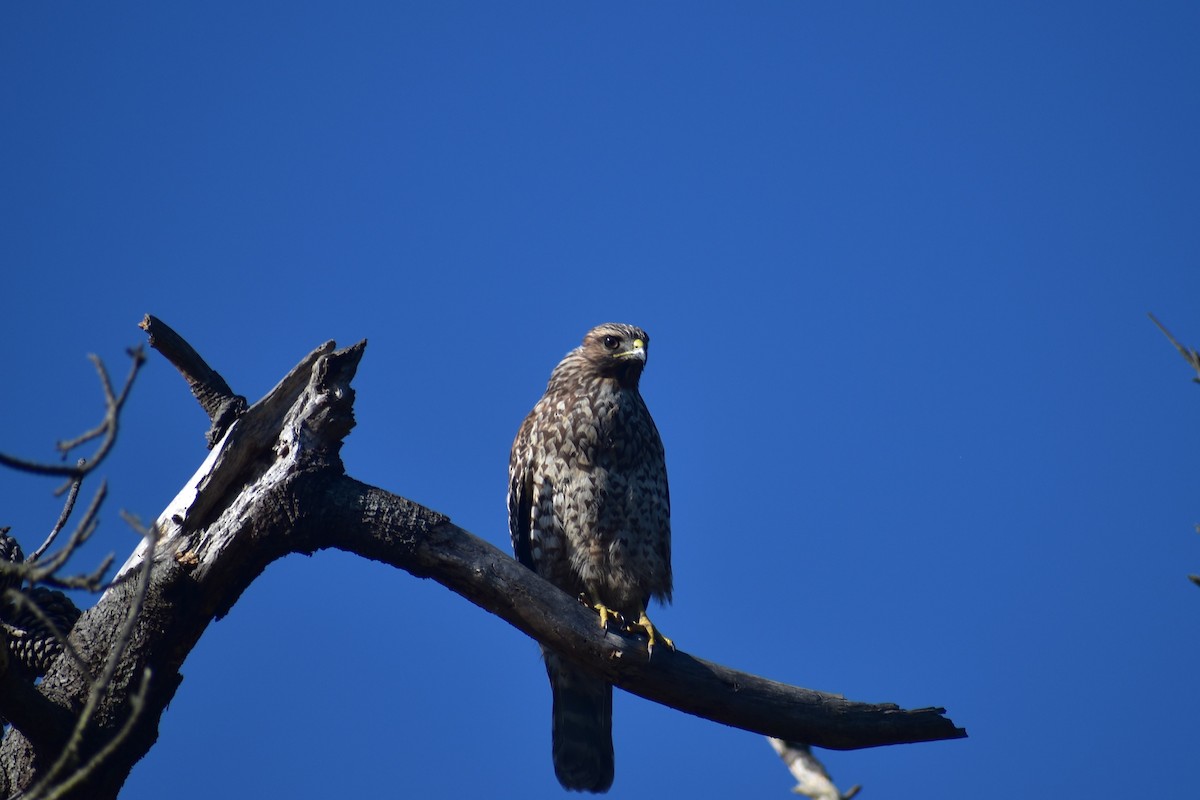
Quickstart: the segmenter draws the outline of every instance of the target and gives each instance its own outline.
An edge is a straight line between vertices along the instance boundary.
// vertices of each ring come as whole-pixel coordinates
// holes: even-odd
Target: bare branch
[[[64,456],[72,450],[103,435],[103,440],[84,468],[89,472],[102,462],[115,443],[118,431],[120,412],[128,396],[134,380],[145,360],[144,350],[140,346],[127,351],[131,358],[131,367],[120,395],[115,395],[107,371],[99,357],[93,354],[88,356],[97,370],[106,402],[106,416],[103,422],[95,428],[71,440],[61,442],[56,446]]]
[[[1181,344],[1151,312],[1147,315],[1197,373],[1197,377],[1193,378],[1193,382],[1200,383],[1200,353]],[[1200,587],[1200,575],[1190,574],[1187,578],[1194,584]],[[1195,528],[1200,533],[1200,524]]]
[[[405,569],[415,575],[431,578],[619,687],[643,697],[707,719],[762,734],[834,749],[848,749],[966,737],[966,732],[945,718],[941,708],[905,710],[895,705],[854,702],[835,695],[780,683],[694,657],[680,650],[657,649],[648,660],[644,639],[600,631],[595,613],[485,541],[452,524],[447,518],[406,500],[345,477],[329,485],[322,498],[319,525],[308,542],[316,547],[333,546]]]
[[[1198,374],[1194,381],[1200,384],[1200,353],[1181,344],[1152,313],[1147,313],[1150,319],[1166,337],[1181,355]]]
[[[93,575],[69,578],[57,574],[77,550],[88,540],[98,527],[98,514],[101,506],[107,496],[107,481],[102,480],[91,502],[64,546],[42,563],[23,565],[23,578],[31,583],[45,582],[64,588],[80,588],[92,591],[98,590],[102,576],[111,562],[111,556]]]
[[[81,475],[78,467],[67,467],[30,461],[16,457],[0,452],[0,465],[30,473],[55,476],[65,476],[73,479]]]
[[[58,800],[79,787],[86,780],[125,743],[134,730],[146,707],[146,701],[150,686],[151,670],[147,668],[143,670],[141,681],[136,690],[129,698],[130,711],[124,723],[114,736],[82,766],[59,784],[51,788],[43,795],[39,796],[36,789],[21,800]]]
[[[73,554],[89,539],[98,526],[99,510],[108,492],[103,481],[63,548],[41,561],[72,515],[84,477],[102,463],[116,441],[122,409],[145,358],[141,347],[130,350],[131,368],[120,393],[116,393],[100,358],[90,356],[100,380],[106,412],[100,424],[76,438],[57,444],[64,456],[71,450],[100,438],[91,460],[80,459],[71,467],[36,463],[0,455],[0,464],[40,474],[67,476],[69,489],[62,511],[46,539],[28,559],[23,559],[16,541],[6,536],[0,576],[9,588],[5,590],[0,648],[4,657],[0,677],[0,708],[13,724],[13,730],[4,739],[5,746],[27,740],[33,749],[23,751],[52,768],[41,772],[39,787],[57,792],[80,779],[78,773],[61,783],[59,776],[87,756],[91,766],[120,743],[121,731],[99,747],[86,738],[93,714],[114,686],[114,671],[130,642],[141,600],[131,604],[122,635],[105,640],[112,648],[102,679],[95,681],[93,670],[67,633],[80,614],[66,596],[45,587],[100,589],[114,556],[109,555],[93,573],[71,576],[60,573]],[[76,714],[79,704],[55,702],[46,692],[47,682],[35,687],[33,680],[58,663],[64,663],[80,678],[87,693],[82,713]],[[36,775],[30,763],[24,767],[9,760],[0,776],[0,787],[27,785]],[[140,594],[143,598],[149,582],[142,582]],[[28,581],[28,591],[17,588]],[[124,730],[134,730],[132,721]]]
[[[67,497],[61,514],[44,542],[26,559],[26,563],[35,563],[54,541],[65,525],[73,511],[83,479],[80,475],[72,479]],[[83,468],[85,464],[84,459],[79,459],[76,467]]]
[[[127,352],[132,360],[130,370],[120,394],[114,396],[107,372],[99,358],[94,355],[89,355],[99,374],[106,405],[105,416],[99,425],[74,439],[57,443],[57,448],[64,456],[72,449],[102,436],[102,441],[90,459],[82,459],[74,465],[68,466],[36,462],[0,453],[0,464],[15,469],[29,473],[65,477],[73,481],[85,476],[99,466],[110,451],[117,438],[120,411],[124,404],[138,372],[146,360],[142,347],[136,347]]]
[[[807,796],[815,800],[849,800],[858,794],[862,786],[856,785],[844,793],[839,791],[821,762],[813,755],[811,747],[805,744],[785,741],[774,737],[767,737],[770,744],[787,766],[797,783],[791,792]]]
[[[92,592],[100,591],[104,585],[104,576],[110,569],[115,559],[115,555],[111,553],[104,557],[99,565],[90,573],[68,576],[49,575],[41,579],[41,583],[61,589],[71,589]]]
[[[85,706],[78,716],[70,738],[58,758],[28,794],[29,800],[48,795],[58,797],[66,791],[63,787],[74,787],[97,763],[98,754],[70,778],[62,782],[58,781],[58,775],[78,763],[84,738],[93,717],[106,695],[113,687],[113,678],[130,643],[148,591],[153,564],[153,556],[158,538],[157,528],[144,529],[134,520],[127,516],[126,521],[142,532],[146,546],[147,556],[139,574],[138,584],[124,623],[112,645],[102,673],[92,684]],[[120,735],[120,740],[110,740],[100,751],[106,754],[118,746],[128,736],[129,730]],[[143,667],[143,686],[136,692],[144,699],[150,671]],[[140,716],[140,708],[130,714]]]
[[[149,344],[167,358],[186,380],[192,392],[208,416],[212,425],[206,438],[210,449],[218,442],[230,425],[247,410],[248,405],[245,397],[235,394],[221,375],[210,367],[198,353],[168,325],[148,313],[139,325],[148,335]]]

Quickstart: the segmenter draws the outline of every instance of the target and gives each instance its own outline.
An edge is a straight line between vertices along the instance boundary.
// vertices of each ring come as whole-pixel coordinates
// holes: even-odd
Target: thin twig
[[[60,516],[44,542],[25,561],[30,564],[35,563],[50,546],[66,524],[72,512],[79,493],[83,478],[77,477],[71,481],[70,489]],[[83,459],[79,459],[77,466],[81,468],[86,464]]]
[[[107,495],[107,481],[102,481],[88,507],[64,546],[44,561],[33,563],[29,560],[18,562],[0,561],[0,575],[14,575],[19,582],[27,582],[30,587],[40,584],[62,589],[80,589],[95,592],[103,588],[104,576],[109,570],[114,559],[112,554],[108,555],[94,572],[72,576],[62,576],[57,574],[80,547],[88,541],[98,527],[98,516],[100,508]],[[40,555],[45,545],[34,556]],[[47,542],[54,538],[53,534]]]
[[[62,646],[77,668],[84,676],[90,686],[93,681],[93,677],[88,666],[74,647],[67,636],[41,608],[38,604],[23,592],[13,589],[8,589],[4,594],[5,599],[12,603],[15,612],[28,611],[36,617],[40,623],[48,629],[52,635]],[[16,638],[16,632],[10,625],[3,625],[10,639]]]
[[[94,354],[89,354],[88,358],[96,369],[104,395],[106,412],[105,418],[95,427],[69,440],[64,440],[57,443],[57,449],[65,456],[69,451],[78,447],[109,432],[111,428],[115,398],[107,371],[99,357]]]
[[[1198,374],[1200,376],[1200,353],[1181,344],[1152,313],[1148,313],[1149,318],[1160,330]],[[1200,383],[1200,377],[1192,379],[1196,382]]]
[[[0,451],[0,465],[28,473],[55,476],[63,476],[72,478],[80,476],[79,467],[68,467],[31,461],[8,455]]]
[[[55,800],[65,795],[83,781],[113,753],[129,736],[145,708],[152,672],[149,667],[145,667],[138,688],[129,698],[130,712],[119,731],[87,762],[45,796],[44,800]]]
[[[25,579],[32,584],[40,582],[63,581],[68,580],[54,576],[77,550],[87,541],[98,526],[98,515],[100,507],[107,495],[107,480],[102,480],[91,502],[64,546],[45,561],[30,567]],[[87,588],[73,583],[70,588]]]
[[[145,362],[143,347],[139,346],[128,351],[132,360],[129,374],[119,396],[114,394],[109,376],[101,360],[93,354],[88,355],[97,371],[105,398],[106,408],[106,416],[100,425],[74,439],[58,443],[57,447],[64,456],[72,450],[102,435],[104,439],[89,461],[89,469],[94,469],[97,464],[104,459],[115,442],[118,430],[120,412],[129,394],[129,390],[138,371]]]
[[[82,590],[95,593],[105,589],[104,576],[110,569],[115,559],[115,555],[111,553],[104,557],[100,564],[93,572],[79,575],[63,577],[52,575],[42,578],[40,582],[44,585],[61,589]]]
[[[146,552],[130,607],[100,676],[93,684],[84,707],[66,745],[56,761],[28,794],[28,800],[39,798],[53,787],[59,774],[71,764],[77,762],[85,732],[100,704],[110,689],[120,661],[129,645],[146,597],[154,562],[154,553],[159,533],[156,526],[146,529],[132,517],[123,514],[127,522],[143,533],[147,541]]]
[[[84,476],[98,467],[110,451],[116,439],[120,412],[128,397],[135,378],[146,359],[142,346],[127,351],[132,361],[129,373],[119,395],[114,395],[109,378],[101,360],[93,355],[89,357],[98,370],[106,406],[105,416],[100,424],[76,438],[58,443],[57,448],[64,456],[72,449],[101,436],[103,440],[90,458],[71,466],[31,461],[0,453],[0,465],[35,474],[62,476],[73,480]]]

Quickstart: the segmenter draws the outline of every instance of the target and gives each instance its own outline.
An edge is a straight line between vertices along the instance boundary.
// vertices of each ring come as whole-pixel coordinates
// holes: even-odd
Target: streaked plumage
[[[512,542],[517,559],[571,595],[581,596],[600,610],[602,624],[611,611],[649,634],[648,646],[671,642],[656,631],[644,614],[651,596],[667,603],[671,596],[669,497],[664,453],[659,434],[637,388],[650,342],[645,332],[633,326],[610,323],[596,327],[554,369],[545,393],[522,424],[511,450],[508,504]],[[604,792],[612,783],[611,686],[543,649],[553,694],[553,754],[556,774],[565,788]]]

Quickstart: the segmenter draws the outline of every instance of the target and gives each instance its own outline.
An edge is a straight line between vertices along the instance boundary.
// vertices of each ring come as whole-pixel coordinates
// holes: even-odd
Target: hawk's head
[[[647,361],[649,338],[645,331],[635,326],[618,323],[605,323],[594,328],[585,335],[580,351],[587,363],[599,374],[617,379],[624,385],[636,386]]]

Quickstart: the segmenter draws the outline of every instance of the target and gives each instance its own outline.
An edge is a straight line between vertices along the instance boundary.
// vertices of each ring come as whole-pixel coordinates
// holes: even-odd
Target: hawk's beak
[[[647,352],[645,343],[641,338],[632,340],[632,349],[618,354],[622,358],[634,358],[640,360],[645,361],[647,356]]]

